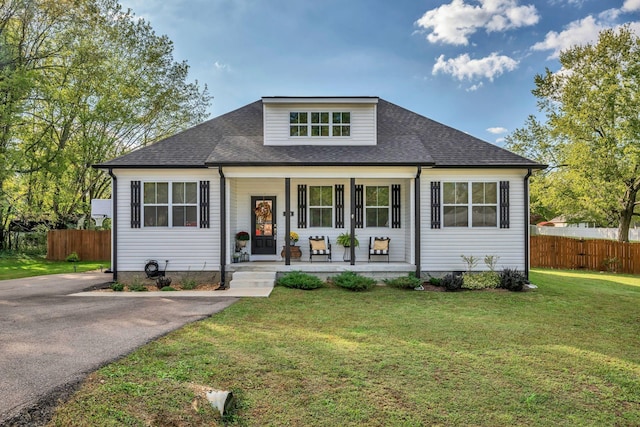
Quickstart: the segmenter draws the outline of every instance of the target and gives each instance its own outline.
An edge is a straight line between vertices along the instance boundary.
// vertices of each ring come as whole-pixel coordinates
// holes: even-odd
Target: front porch
[[[352,271],[365,276],[380,280],[402,276],[406,276],[410,273],[415,272],[416,268],[414,264],[403,262],[378,262],[356,261],[353,266],[348,262],[339,261],[329,262],[321,262],[295,261],[288,266],[281,262],[269,261],[257,261],[253,262],[234,263],[226,265],[226,270],[231,276],[235,272],[275,272],[278,277],[290,271],[300,271],[314,275],[324,280],[329,277],[337,275],[345,271]]]

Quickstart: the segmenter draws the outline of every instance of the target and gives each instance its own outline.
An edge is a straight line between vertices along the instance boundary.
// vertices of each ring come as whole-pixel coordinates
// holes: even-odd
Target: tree
[[[529,118],[525,128],[516,130],[507,140],[507,146],[511,149],[550,164],[550,170],[535,179],[535,192],[537,200],[551,209],[583,219],[588,218],[604,224],[619,226],[619,241],[628,241],[629,228],[634,215],[639,215],[637,197],[640,186],[640,40],[627,25],[616,30],[610,29],[600,32],[597,43],[573,47],[560,54],[561,71],[555,72],[547,71],[535,77],[535,88],[532,92],[538,99],[538,108],[546,117],[546,123],[540,123],[533,117]]]
[[[26,221],[46,221],[62,226],[83,216],[88,217],[91,198],[109,197],[110,178],[100,171],[92,169],[91,165],[115,157],[196,124],[206,118],[210,98],[205,87],[187,81],[189,67],[186,63],[173,61],[173,43],[165,36],[157,36],[147,22],[122,9],[116,0],[10,0],[0,6],[0,19],[6,15],[9,25],[0,28],[0,40],[13,41],[22,33],[26,40],[40,40],[38,46],[46,47],[47,54],[35,55],[30,67],[22,70],[26,84],[12,110],[0,118],[10,132],[6,132],[7,150],[0,153],[6,159],[6,178],[0,181],[0,188],[12,190],[0,195],[0,201],[14,209],[10,214]],[[6,71],[7,78],[18,79],[21,75],[17,68]],[[20,31],[27,23],[38,31]],[[26,43],[4,43],[14,49]],[[4,86],[0,75],[0,96]]]

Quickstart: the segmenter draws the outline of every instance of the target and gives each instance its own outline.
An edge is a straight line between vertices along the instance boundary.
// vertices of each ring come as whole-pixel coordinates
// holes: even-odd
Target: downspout
[[[220,285],[222,289],[226,288],[226,246],[227,242],[226,223],[226,179],[222,167],[219,165],[220,185],[220,276]]]
[[[117,283],[117,261],[118,257],[117,254],[117,235],[118,237],[117,228],[117,214],[118,210],[117,207],[117,177],[113,173],[112,168],[109,168],[108,173],[112,179],[112,224],[111,228],[112,240],[112,263],[111,268],[113,275],[113,281]]]
[[[417,278],[421,278],[421,212],[420,205],[421,201],[420,178],[422,170],[422,166],[417,166],[417,173],[415,179],[414,191],[415,191],[414,199],[415,207],[414,205],[415,227],[414,235],[415,265],[416,269],[415,274]]]
[[[529,233],[530,235],[529,226],[530,221],[529,204],[529,179],[532,174],[532,170],[533,169],[529,168],[527,173],[524,178],[524,202],[525,222],[524,233],[525,273],[527,280],[529,279],[529,266],[530,262],[529,257],[529,249],[530,241]]]

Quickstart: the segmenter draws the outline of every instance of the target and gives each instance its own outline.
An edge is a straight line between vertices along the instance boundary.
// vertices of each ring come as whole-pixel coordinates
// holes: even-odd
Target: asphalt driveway
[[[238,298],[228,297],[182,297],[174,295],[133,298],[78,297],[69,295],[106,282],[112,277],[103,273],[73,273],[12,280],[0,281],[0,397],[0,425],[38,425],[41,421],[46,420],[60,398],[66,398],[89,373],[147,343],[188,323],[205,318],[231,305]]]

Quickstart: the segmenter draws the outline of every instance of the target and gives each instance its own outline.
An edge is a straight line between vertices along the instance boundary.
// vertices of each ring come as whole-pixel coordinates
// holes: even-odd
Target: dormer
[[[296,146],[303,145],[326,146],[368,146],[377,144],[377,133],[376,112],[378,97],[263,97],[264,145],[279,146]]]

